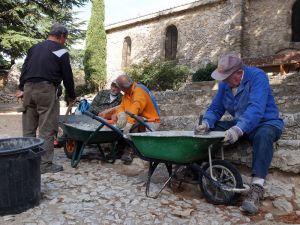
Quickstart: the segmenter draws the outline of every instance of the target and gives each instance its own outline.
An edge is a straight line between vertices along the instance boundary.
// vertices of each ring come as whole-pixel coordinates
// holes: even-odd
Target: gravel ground
[[[46,174],[42,175],[41,192],[42,190],[42,199],[40,205],[25,212],[15,215],[9,215],[0,217],[0,225],[39,225],[96,224],[105,224],[109,225],[116,224],[136,225],[147,224],[211,224],[215,225],[246,224],[283,224],[280,219],[274,217],[267,212],[262,212],[258,215],[254,217],[243,215],[240,211],[238,206],[215,206],[206,202],[196,186],[186,185],[181,192],[176,191],[166,188],[157,199],[153,199],[145,197],[145,181],[147,174],[147,164],[141,160],[136,158],[131,166],[125,166],[118,160],[113,164],[102,163],[100,160],[82,160],[76,169],[70,167],[70,160],[66,158],[62,148],[55,150],[55,162],[64,166],[64,171],[56,174]],[[21,115],[5,114],[0,114],[0,137],[21,136]],[[161,178],[165,173],[161,167],[156,176],[151,190],[155,190],[162,185]]]

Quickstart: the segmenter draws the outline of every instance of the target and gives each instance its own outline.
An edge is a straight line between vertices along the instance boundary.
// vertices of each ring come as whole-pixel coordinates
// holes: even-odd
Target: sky
[[[105,6],[105,25],[114,23],[144,15],[155,12],[174,7],[196,1],[197,0],[104,0]],[[87,24],[90,17],[91,3],[88,3],[87,5],[81,8],[76,8],[75,11],[79,12],[78,16],[81,19],[87,21]]]

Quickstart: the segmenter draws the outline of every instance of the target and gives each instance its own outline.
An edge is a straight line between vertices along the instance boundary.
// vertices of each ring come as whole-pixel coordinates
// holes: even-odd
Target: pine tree
[[[98,90],[102,89],[105,85],[106,79],[106,35],[104,25],[104,0],[92,0],[92,6],[91,17],[88,26],[86,38],[86,45],[84,62],[85,78],[87,83],[92,90]]]

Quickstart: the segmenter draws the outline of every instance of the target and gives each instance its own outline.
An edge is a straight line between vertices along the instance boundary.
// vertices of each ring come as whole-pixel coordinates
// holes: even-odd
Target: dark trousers
[[[252,176],[263,178],[267,176],[270,165],[272,160],[273,154],[273,143],[277,141],[280,138],[282,131],[276,127],[269,125],[263,125],[256,128],[249,134],[244,134],[242,138],[246,138],[249,141],[253,148],[252,155]],[[224,131],[235,125],[235,122],[231,121],[218,121],[215,125],[214,131]]]

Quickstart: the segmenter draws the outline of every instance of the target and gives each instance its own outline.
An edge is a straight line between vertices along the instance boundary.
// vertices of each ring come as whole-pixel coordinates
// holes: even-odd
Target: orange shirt
[[[117,109],[117,113],[128,111],[138,116],[141,116],[147,119],[153,119],[155,123],[159,123],[160,121],[159,115],[157,113],[151,99],[149,95],[144,89],[140,87],[136,87],[137,83],[135,81],[131,87],[131,93],[129,94],[125,93],[125,95],[123,96],[121,104],[119,105]],[[129,116],[128,117],[128,122],[134,125],[135,121],[135,120]]]

